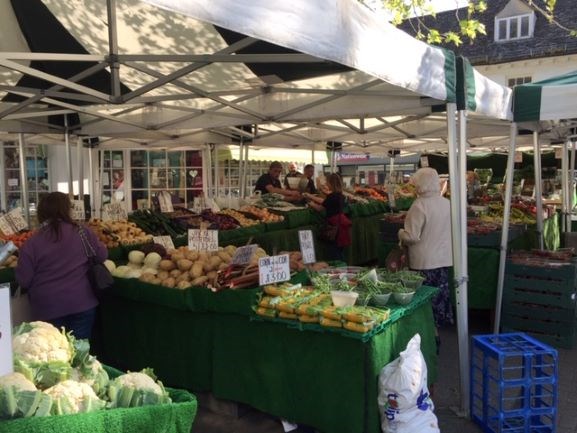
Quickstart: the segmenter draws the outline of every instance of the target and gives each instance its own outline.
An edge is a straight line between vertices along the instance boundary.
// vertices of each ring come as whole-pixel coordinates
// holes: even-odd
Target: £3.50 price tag
[[[256,251],[259,246],[255,244],[250,244],[252,245],[248,245],[241,247],[237,248],[232,258],[232,264],[241,266],[249,264],[249,263]]]
[[[189,250],[196,251],[218,251],[219,246],[218,243],[218,230],[210,230],[192,229],[188,229],[188,244]]]
[[[262,286],[290,280],[290,263],[288,254],[283,254],[283,255],[264,257],[259,259],[259,285]]]
[[[299,230],[299,239],[300,247],[303,259],[303,263],[306,264],[315,263],[316,259],[314,243],[313,235],[311,230]]]
[[[153,242],[157,244],[162,245],[167,251],[171,250],[176,248],[175,247],[172,238],[169,236],[153,236]]]

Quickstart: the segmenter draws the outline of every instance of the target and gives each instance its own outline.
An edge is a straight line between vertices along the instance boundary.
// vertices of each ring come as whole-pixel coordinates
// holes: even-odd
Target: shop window
[[[532,77],[528,76],[523,76],[525,77],[519,77],[509,78],[508,81],[508,87],[512,88],[518,85],[520,85],[533,82],[532,81]]]

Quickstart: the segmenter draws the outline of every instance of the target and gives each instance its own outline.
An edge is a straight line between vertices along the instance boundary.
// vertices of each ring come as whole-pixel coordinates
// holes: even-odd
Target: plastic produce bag
[[[434,410],[434,406],[427,387],[427,369],[425,361],[420,349],[421,338],[419,334],[415,334],[399,357],[384,367],[379,376],[379,385],[378,402],[381,419],[381,428],[383,433],[439,433],[438,422]]]
[[[407,247],[403,246],[395,246],[388,254],[385,260],[385,265],[387,269],[391,272],[397,272],[401,270],[409,268],[409,260],[408,251]]]

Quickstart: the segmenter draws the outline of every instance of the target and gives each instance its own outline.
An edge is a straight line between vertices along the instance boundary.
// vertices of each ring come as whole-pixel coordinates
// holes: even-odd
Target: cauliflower
[[[145,369],[140,372],[130,372],[120,376],[110,382],[108,393],[111,403],[111,407],[132,407],[156,404],[171,403],[170,398],[160,381],[155,381],[156,378],[150,369]]]
[[[68,378],[71,370],[70,363],[74,354],[74,350],[72,342],[72,337],[68,337],[52,325],[44,322],[21,323],[15,330],[13,339],[14,365],[15,371],[20,372],[30,380],[39,388],[44,389]]]
[[[45,390],[44,393],[52,397],[54,402],[52,410],[52,413],[56,415],[64,414],[83,413],[90,412],[104,408],[105,402],[99,399],[92,388],[88,384],[70,380],[65,380],[52,387]]]
[[[37,389],[35,385],[22,374],[18,372],[14,372],[0,377],[0,389],[2,389],[11,386],[20,391],[36,391]]]
[[[100,397],[104,395],[109,381],[109,377],[102,365],[95,357],[89,356],[88,360],[82,365],[73,369],[70,378],[73,380],[87,384],[92,387],[95,393]]]
[[[43,394],[37,390],[33,383],[20,373],[16,372],[0,377],[0,419],[9,419],[22,417],[41,416],[49,415],[52,404],[51,397]]]
[[[27,363],[46,363],[55,361],[59,361],[69,363],[73,356],[73,350],[69,340],[65,334],[49,323],[37,321],[23,324],[16,329],[13,341],[13,348],[14,356]]]

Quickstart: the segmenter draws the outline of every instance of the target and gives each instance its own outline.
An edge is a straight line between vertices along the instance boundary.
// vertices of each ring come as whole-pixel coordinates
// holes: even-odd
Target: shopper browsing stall
[[[87,276],[89,264],[79,232],[79,226],[71,219],[71,204],[67,195],[59,192],[52,192],[41,199],[37,211],[38,219],[41,226],[37,233],[26,242],[20,250],[18,264],[15,271],[16,279],[21,286],[28,291],[33,320],[42,320],[72,332],[76,338],[90,338],[96,308],[98,301],[94,295]],[[91,230],[82,228],[95,253],[98,260],[103,261],[107,258],[107,250]]]
[[[282,168],[282,164],[277,161],[270,163],[268,172],[260,176],[255,185],[255,192],[259,190],[262,194],[271,193],[275,193],[283,195],[286,201],[297,201],[301,199],[301,194],[297,191],[283,189],[279,179]]]
[[[431,168],[421,168],[413,175],[412,180],[416,187],[417,197],[408,212],[404,224],[404,228],[399,230],[398,235],[401,243],[408,247],[410,268],[421,272],[426,278],[423,284],[439,288],[439,293],[433,300],[433,307],[435,322],[437,326],[454,323],[453,312],[449,292],[449,268],[452,264],[450,201],[441,196],[440,180],[437,171]]]

